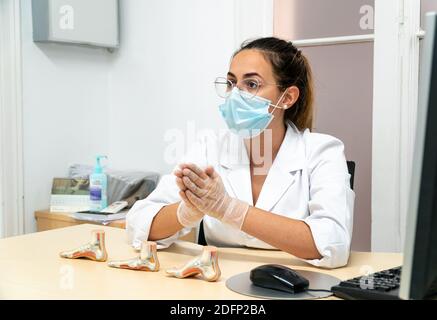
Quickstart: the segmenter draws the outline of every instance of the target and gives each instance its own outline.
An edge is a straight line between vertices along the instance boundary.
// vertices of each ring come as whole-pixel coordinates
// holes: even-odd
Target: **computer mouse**
[[[309,281],[304,277],[294,270],[282,265],[274,264],[268,264],[266,265],[262,265],[255,268],[250,271],[250,279],[255,286],[292,293],[297,293],[305,291],[309,286]]]

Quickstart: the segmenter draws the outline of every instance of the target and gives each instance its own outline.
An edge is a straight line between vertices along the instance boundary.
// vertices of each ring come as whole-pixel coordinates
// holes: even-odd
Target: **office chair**
[[[353,161],[347,161],[347,165],[349,174],[351,175],[350,180],[350,186],[353,191],[354,182],[355,166],[355,162]],[[200,222],[199,229],[198,244],[201,245],[207,245],[206,239],[205,238],[203,224],[203,220]]]

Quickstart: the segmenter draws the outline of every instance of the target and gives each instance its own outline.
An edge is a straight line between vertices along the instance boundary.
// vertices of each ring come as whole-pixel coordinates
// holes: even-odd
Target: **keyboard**
[[[399,300],[399,291],[401,275],[401,267],[395,267],[395,268],[384,270],[364,276],[362,276],[343,281],[338,285],[331,288],[331,290],[337,297],[350,300]]]

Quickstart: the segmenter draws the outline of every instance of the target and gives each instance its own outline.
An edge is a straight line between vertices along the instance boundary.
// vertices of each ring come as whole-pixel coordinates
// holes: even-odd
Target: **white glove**
[[[178,207],[177,212],[177,218],[180,224],[184,226],[185,227],[190,228],[195,227],[200,220],[204,217],[204,214],[198,210],[189,208],[185,202],[181,201]]]
[[[213,217],[235,228],[241,229],[246,215],[249,208],[249,204],[229,196],[226,191],[220,176],[215,171],[213,167],[207,167],[204,171],[193,164],[184,164],[181,166],[183,176],[182,181],[187,190],[181,190],[180,194],[185,203],[189,202],[198,210],[203,213]]]
[[[180,224],[185,227],[190,228],[195,227],[200,220],[204,217],[204,213],[198,210],[192,204],[188,202],[181,201],[178,207],[177,212],[177,218]],[[182,173],[180,170],[176,170],[173,174],[177,177],[176,182],[178,186],[181,190],[179,193],[182,198],[183,191],[181,191],[186,189],[182,181]]]

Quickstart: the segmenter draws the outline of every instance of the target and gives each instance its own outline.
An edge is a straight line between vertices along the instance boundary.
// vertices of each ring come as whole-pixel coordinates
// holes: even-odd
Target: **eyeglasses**
[[[243,99],[249,100],[257,96],[259,91],[261,87],[268,85],[272,85],[280,87],[280,85],[276,84],[266,83],[262,83],[258,80],[254,78],[248,78],[241,81],[241,85],[238,87],[236,82],[223,77],[217,77],[214,82],[216,91],[219,96],[223,98],[227,98],[231,93],[234,87],[236,87],[241,91],[246,94],[241,95]]]

